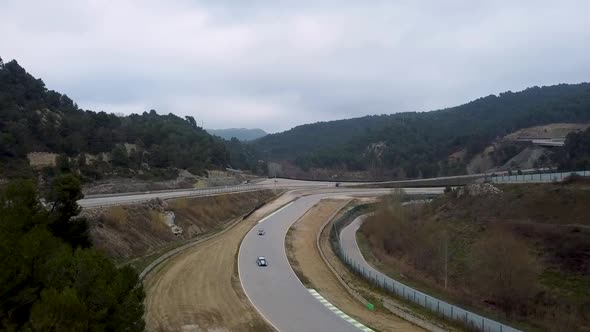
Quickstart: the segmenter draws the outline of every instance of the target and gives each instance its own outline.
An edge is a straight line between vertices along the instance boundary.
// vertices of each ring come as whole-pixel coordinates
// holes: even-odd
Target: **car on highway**
[[[259,230],[258,228],[258,233],[256,234],[260,235],[264,235],[265,233],[264,229],[260,228]]]
[[[267,261],[265,257],[264,256],[261,256],[257,257],[257,262],[258,266],[267,266]]]

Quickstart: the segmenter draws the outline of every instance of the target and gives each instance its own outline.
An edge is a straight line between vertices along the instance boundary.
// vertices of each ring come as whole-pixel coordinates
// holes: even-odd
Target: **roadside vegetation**
[[[369,327],[377,331],[422,331],[422,329],[382,308],[379,300],[373,297],[373,293],[364,288],[358,289],[359,285],[354,281],[356,290],[352,290],[349,284],[342,279],[342,273],[349,283],[351,275],[344,269],[335,270],[334,265],[336,259],[329,243],[330,225],[325,228],[323,227],[330,218],[350,204],[350,200],[338,200],[326,199],[321,201],[313,207],[289,229],[285,241],[289,262],[297,276],[306,287],[314,289],[332,304],[347,314]],[[364,302],[359,301],[361,291],[367,300],[371,297],[371,302],[375,304],[374,310],[369,310]],[[350,291],[357,292],[356,298]]]
[[[47,88],[42,80],[31,75],[14,60],[4,63],[0,58],[0,178],[29,178],[39,175],[47,182],[63,173],[78,174],[84,182],[121,178],[143,181],[164,181],[176,179],[184,169],[197,176],[206,174],[207,170],[222,170],[229,166],[261,175],[269,174],[269,165],[274,163],[283,167],[278,176],[314,179],[390,179],[402,179],[465,174],[473,160],[499,138],[523,128],[559,122],[586,123],[590,122],[590,83],[544,87],[534,87],[518,92],[507,92],[478,99],[460,106],[429,112],[406,112],[302,125],[281,133],[267,135],[247,144],[236,139],[226,140],[210,135],[198,125],[199,121],[191,116],[181,118],[171,113],[160,114],[155,110],[137,110],[138,114],[125,116],[80,109],[70,97]],[[492,167],[502,165],[531,145],[510,142],[498,145],[491,157]],[[545,166],[549,161],[564,166],[584,166],[584,161],[566,162],[572,150],[558,149],[555,157],[545,157],[538,166]]]
[[[289,164],[299,169],[282,167],[287,176],[334,178],[334,174],[346,174],[350,177],[363,175],[371,179],[401,179],[465,174],[470,161],[498,139],[523,128],[561,122],[574,123],[586,123],[590,121],[590,83],[572,85],[562,84],[553,86],[533,87],[517,92],[508,91],[497,95],[486,96],[459,106],[427,112],[403,112],[387,115],[379,115],[302,125],[281,133],[271,134],[254,141],[253,145],[264,160]],[[524,149],[526,144],[509,144],[500,148],[493,158],[496,163],[506,162]],[[326,168],[332,171],[323,173]]]
[[[146,276],[144,283],[146,290],[146,331],[271,331],[272,329],[251,304],[243,290],[238,276],[237,255],[242,239],[264,217],[284,206],[296,198],[291,194],[285,194],[259,208],[249,216],[227,228],[221,233],[199,244],[186,249],[163,263]]]
[[[574,132],[567,135],[565,145],[565,149],[559,150],[553,156],[554,161],[558,164],[561,169],[565,169],[586,170],[590,169],[590,128],[589,128],[582,132]]]
[[[528,329],[580,331],[590,326],[590,224],[587,212],[587,204],[590,200],[590,181],[573,178],[565,183],[554,184],[504,185],[497,188],[487,184],[473,185],[464,189],[452,190],[429,203],[401,205],[402,197],[398,194],[382,199],[373,216],[368,218],[361,228],[359,236],[366,240],[376,264],[401,281],[469,308],[474,308],[493,318],[524,324]]]
[[[181,198],[163,201],[157,200],[136,204],[103,208],[89,209],[84,212],[91,222],[90,233],[93,242],[97,248],[121,264],[131,262],[133,266],[140,269],[165,252],[187,243],[219,231],[230,224],[235,219],[240,217],[265,203],[277,193],[271,190],[218,195],[205,197]],[[167,219],[173,222],[173,227],[167,223]]]
[[[92,248],[86,220],[77,216],[81,210],[75,201],[82,197],[79,180],[71,175],[55,178],[43,200],[31,181],[14,181],[5,186],[0,192],[0,331],[83,331],[87,330],[106,331],[143,331],[144,293],[135,271],[128,267],[118,268],[105,256]]]
[[[201,175],[211,169],[224,169],[234,161],[237,167],[256,169],[257,163],[239,141],[228,142],[208,134],[192,116],[179,117],[171,113],[162,115],[153,110],[136,110],[142,114],[119,115],[82,109],[66,95],[47,89],[43,81],[32,76],[14,60],[4,63],[0,57],[0,178],[14,177],[31,178],[37,170],[46,178],[50,179],[64,172],[79,174],[84,181],[94,181],[105,178],[119,177],[146,180],[162,180],[176,178],[179,169],[187,170],[196,175]],[[50,152],[58,155],[54,161],[39,169],[33,169],[26,158],[32,152]]]

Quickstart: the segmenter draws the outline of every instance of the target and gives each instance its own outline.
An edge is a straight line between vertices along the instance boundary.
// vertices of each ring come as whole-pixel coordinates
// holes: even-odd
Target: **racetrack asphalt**
[[[354,196],[363,195],[374,196],[388,194],[392,190],[358,190],[336,190],[332,193],[316,194],[300,198],[264,219],[246,235],[241,244],[238,259],[239,274],[243,289],[254,306],[267,321],[279,331],[360,331],[355,326],[341,318],[313,297],[297,277],[289,264],[286,254],[285,237],[289,228],[312,207],[322,199],[335,196],[350,195]],[[424,194],[442,193],[443,188],[422,188],[418,189],[405,189],[408,194]],[[263,256],[267,257],[268,267],[259,267],[256,263],[257,256]],[[257,234],[257,228],[264,228],[266,234],[262,236]]]

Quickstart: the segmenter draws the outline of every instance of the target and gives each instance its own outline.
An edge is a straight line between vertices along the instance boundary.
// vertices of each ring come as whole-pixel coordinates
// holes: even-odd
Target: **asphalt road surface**
[[[372,271],[373,274],[381,275],[381,280],[384,275],[369,265],[364,258],[358,245],[356,238],[356,234],[366,216],[366,214],[357,218],[347,226],[341,230],[340,235],[340,241],[342,249],[351,260],[355,262],[356,265],[364,266],[367,271]]]
[[[306,181],[283,179],[268,179],[255,184],[250,184],[216,187],[204,189],[193,189],[167,190],[147,192],[123,193],[116,194],[90,195],[83,199],[78,201],[79,205],[84,208],[113,205],[136,203],[146,201],[157,198],[163,199],[215,195],[223,193],[241,192],[266,189],[283,189],[328,188],[335,188],[335,182],[326,182]],[[363,184],[359,182],[351,184]]]
[[[303,197],[293,202],[264,219],[246,235],[241,245],[238,258],[238,265],[240,280],[246,294],[254,306],[268,322],[280,331],[358,331],[358,329],[331,311],[312,296],[296,276],[288,262],[285,245],[285,237],[290,226],[294,223],[321,199],[342,195],[363,195],[374,196],[388,193],[392,190],[349,190],[343,189],[336,192],[319,194]],[[443,188],[428,188],[412,189],[405,189],[408,194],[435,194],[442,193]],[[266,256],[268,267],[259,267],[256,263],[256,256]],[[262,236],[257,235],[257,228],[264,228],[266,234]]]
[[[337,182],[321,181],[311,181],[276,178],[277,179],[269,178],[256,183],[219,187],[215,187],[204,189],[189,189],[167,190],[147,192],[124,193],[95,195],[89,195],[85,198],[78,201],[79,205],[84,208],[112,205],[135,203],[150,200],[156,198],[164,199],[199,196],[215,195],[221,193],[240,192],[265,189],[289,189],[334,188]],[[490,174],[472,174],[470,175],[450,176],[433,178],[397,181],[370,182],[371,185],[402,183],[412,186],[414,182],[422,184],[429,181],[438,181],[450,179],[470,178],[474,178],[482,177]],[[342,182],[341,187],[369,184],[369,182]],[[516,180],[502,181],[503,182],[521,182]],[[508,172],[497,172],[496,174],[501,175]],[[534,170],[522,170],[526,173]],[[437,183],[432,185],[438,186],[443,184]],[[496,177],[496,181],[499,181],[500,177]]]
[[[128,193],[113,195],[103,195],[89,196],[86,198],[79,200],[78,203],[82,208],[86,208],[112,205],[136,203],[158,198],[161,199],[167,199],[187,197],[216,195],[221,193],[242,192],[265,189],[267,188],[263,186],[258,185],[254,186],[239,186],[223,187],[207,189],[193,190],[189,189],[185,190],[163,191],[139,193]]]

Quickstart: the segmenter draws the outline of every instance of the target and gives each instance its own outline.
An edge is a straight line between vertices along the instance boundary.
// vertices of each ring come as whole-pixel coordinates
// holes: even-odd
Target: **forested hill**
[[[465,173],[466,162],[496,139],[521,128],[559,122],[590,122],[590,83],[572,85],[564,84],[545,87],[532,87],[520,92],[507,92],[478,99],[463,105],[441,110],[420,113],[412,112],[373,116],[303,125],[282,133],[267,135],[252,144],[262,158],[272,161],[289,161],[305,171],[315,168],[352,171],[385,170],[404,177],[430,176]],[[449,155],[461,151],[464,155],[463,161],[449,162]]]
[[[241,141],[250,141],[264,136],[268,134],[264,130],[256,128],[255,129],[243,128],[228,128],[226,129],[206,129],[208,133],[213,135],[218,136],[226,140],[231,140],[232,138],[236,138]]]
[[[0,177],[25,174],[29,169],[26,155],[30,152],[54,152],[62,155],[63,167],[69,167],[73,164],[90,177],[98,177],[116,167],[145,174],[156,169],[165,169],[169,167],[187,169],[195,173],[201,173],[207,168],[224,168],[229,162],[229,154],[223,141],[213,137],[197,125],[193,117],[180,118],[172,114],[158,115],[156,111],[145,112],[141,115],[119,116],[103,112],[83,111],[68,96],[47,89],[41,79],[37,79],[28,73],[15,61],[4,63],[0,60]],[[111,160],[104,160],[100,157],[103,152],[108,152]]]

